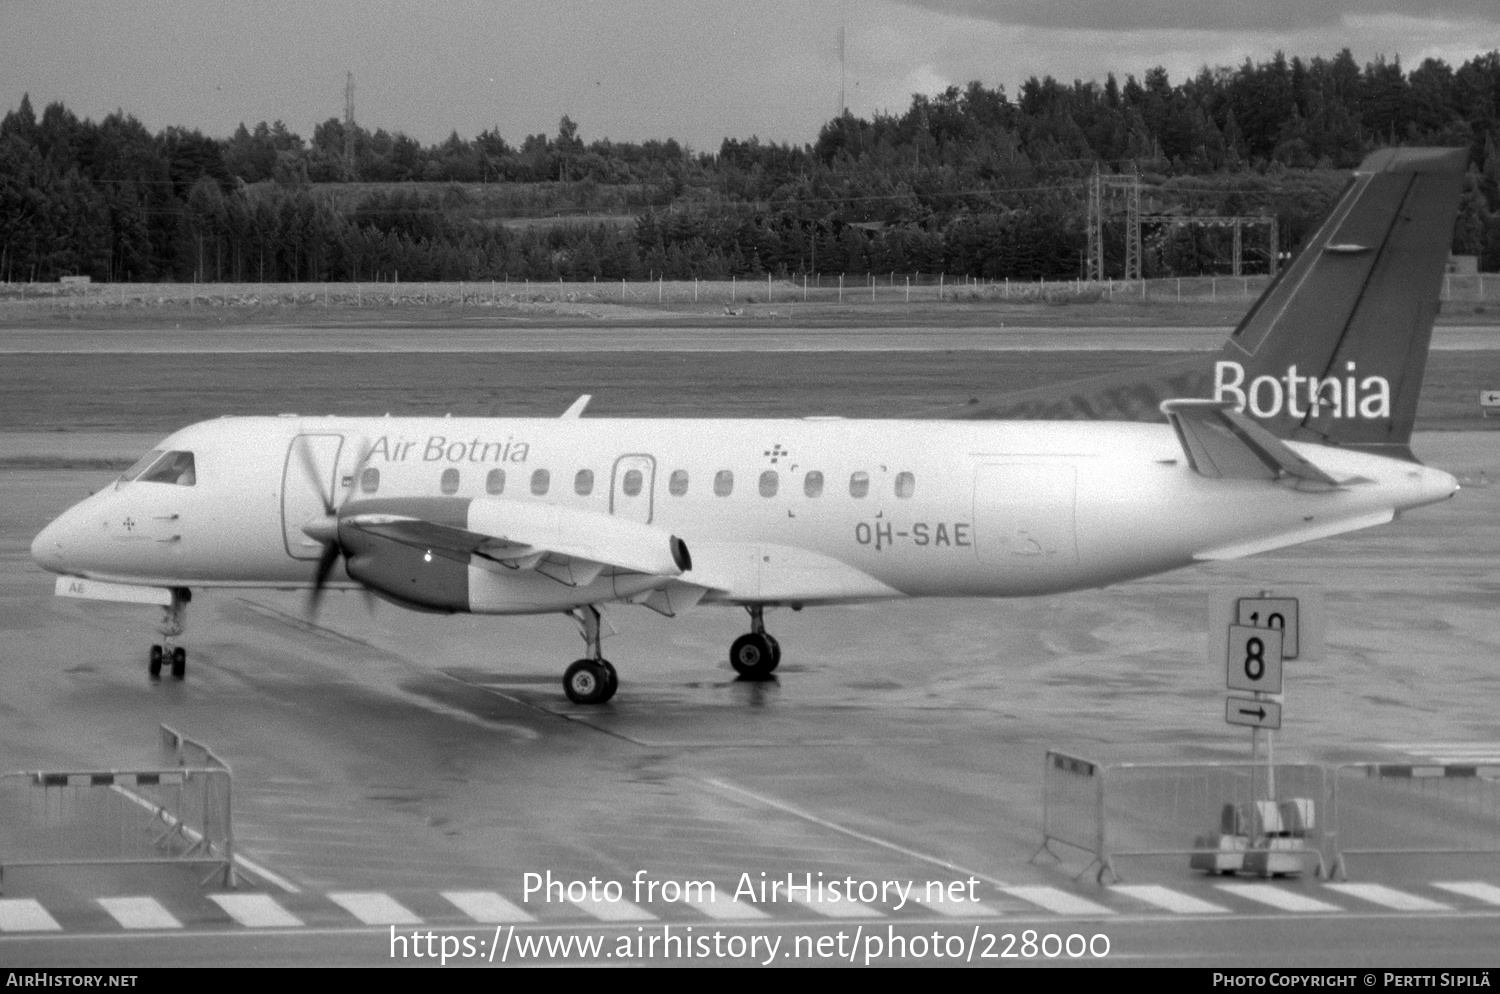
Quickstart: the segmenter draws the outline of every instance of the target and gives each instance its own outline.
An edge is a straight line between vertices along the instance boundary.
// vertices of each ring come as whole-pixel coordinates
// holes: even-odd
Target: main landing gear
[[[763,616],[765,608],[761,605],[745,605],[751,619],[752,631],[735,639],[730,650],[730,663],[737,673],[746,680],[758,681],[769,679],[779,664],[781,656],[779,644],[775,638],[765,631]]]
[[[603,704],[613,697],[618,688],[618,676],[614,666],[602,657],[601,640],[601,617],[598,607],[587,605],[568,612],[579,624],[589,655],[572,663],[566,670],[563,679],[565,693],[570,700],[578,704]]]
[[[163,612],[158,631],[164,638],[164,644],[155,644],[150,647],[148,668],[150,677],[159,681],[163,665],[169,666],[173,679],[180,681],[185,678],[187,656],[185,648],[173,645],[171,641],[185,632],[185,609],[191,598],[191,591],[187,588],[173,588],[171,603],[163,607]]]

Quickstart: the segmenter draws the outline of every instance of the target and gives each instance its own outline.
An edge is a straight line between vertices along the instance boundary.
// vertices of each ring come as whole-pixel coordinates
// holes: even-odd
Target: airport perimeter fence
[[[1269,282],[1269,276],[1209,276],[1138,280],[1102,280],[1027,281],[896,273],[733,278],[725,280],[573,281],[488,280],[448,282],[280,283],[157,283],[0,284],[0,314],[26,309],[162,308],[166,306],[211,309],[440,307],[480,311],[542,305],[698,306],[720,308],[728,315],[789,316],[799,304],[859,306],[948,303],[1036,303],[1143,302],[1155,304],[1235,302],[1245,304],[1259,296]],[[1500,274],[1445,276],[1442,300],[1500,304]]]
[[[1080,876],[1097,866],[1097,877],[1120,879],[1117,860],[1144,857],[1186,857],[1190,867],[1210,872],[1274,875],[1315,869],[1319,876],[1347,876],[1350,855],[1490,855],[1500,853],[1500,767],[1366,763],[1333,764],[1226,762],[1172,763],[1103,763],[1057,751],[1048,751],[1044,765],[1042,851],[1063,861],[1069,849],[1090,854]]]
[[[6,871],[24,867],[144,864],[192,864],[212,867],[203,881],[218,880],[225,886],[235,886],[231,801],[232,770],[208,749],[164,725],[160,727],[161,765],[151,768],[104,770],[38,770],[0,774],[0,892]]]

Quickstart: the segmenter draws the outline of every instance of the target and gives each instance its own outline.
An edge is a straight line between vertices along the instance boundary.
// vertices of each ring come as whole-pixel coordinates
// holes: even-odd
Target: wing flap
[[[607,570],[675,577],[691,568],[691,559],[682,540],[658,528],[605,514],[495,498],[468,501],[465,525],[435,521],[412,514],[382,513],[356,513],[343,517],[341,524],[465,564],[476,557],[509,569],[534,570],[567,585],[587,586]]]

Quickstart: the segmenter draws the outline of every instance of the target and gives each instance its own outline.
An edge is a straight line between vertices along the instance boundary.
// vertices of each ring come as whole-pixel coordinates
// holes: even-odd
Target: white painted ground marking
[[[260,894],[212,894],[208,896],[241,925],[254,928],[279,927],[298,927],[304,924],[300,919],[283,908],[268,895]]]
[[[714,887],[711,900],[706,893],[700,898],[685,897],[683,903],[688,904],[712,919],[729,921],[736,920],[744,921],[768,919],[770,915],[751,903],[740,901],[722,888]]]
[[[910,900],[929,910],[948,917],[997,917],[1001,913],[981,902],[965,900],[959,901],[951,900],[927,900],[925,893],[918,894],[915,887]]]
[[[1271,884],[1259,883],[1221,883],[1214,886],[1228,893],[1287,911],[1301,913],[1342,911],[1342,908]]]
[[[421,919],[387,894],[380,892],[329,892],[328,898],[338,904],[366,925],[410,925],[421,924]]]
[[[835,919],[867,919],[884,917],[883,913],[870,905],[855,900],[819,901],[812,899],[792,898],[795,903],[822,916]]]
[[[1049,911],[1060,914],[1110,915],[1116,914],[1112,909],[1064,891],[1049,886],[1018,886],[1000,888],[1004,893],[1039,906]]]
[[[1483,766],[1500,765],[1500,742],[1430,742],[1426,743],[1385,743],[1384,748],[1425,758],[1437,763],[1453,765],[1478,765]]]
[[[920,852],[872,835],[847,827],[805,811],[784,802],[753,792],[722,779],[706,778],[702,782],[752,799],[767,806],[840,833],[943,868],[961,877],[975,877],[997,886],[1004,886],[1004,882],[981,872],[969,870],[945,859]]]
[[[1329,889],[1387,907],[1404,911],[1452,911],[1451,906],[1375,883],[1330,883],[1326,885]]]
[[[1185,914],[1227,913],[1231,909],[1158,885],[1115,885],[1110,887],[1111,891],[1120,893],[1174,913]]]
[[[1486,882],[1471,881],[1469,882],[1434,882],[1433,886],[1447,891],[1465,896],[1492,905],[1500,905],[1500,887]]]
[[[125,929],[170,929],[183,927],[181,922],[152,897],[123,897],[119,898],[99,898],[98,903]]]
[[[0,932],[59,931],[61,926],[36,900],[28,898],[14,898],[12,899],[0,899]]]
[[[625,900],[613,901],[597,900],[586,897],[578,900],[569,899],[571,903],[599,920],[612,922],[631,921],[652,921],[657,920],[654,915],[637,905]]]
[[[290,881],[265,867],[236,853],[234,857],[234,862],[253,875],[284,890],[289,893],[301,893],[301,889]]]
[[[532,922],[535,918],[496,892],[490,891],[443,891],[442,896],[476,921],[487,924]]]
[[[301,889],[285,878],[237,853],[234,857],[234,863],[240,866],[250,873],[290,893],[300,893]],[[117,783],[111,789],[136,804],[156,815],[158,811],[157,805]],[[171,827],[185,835],[195,843],[203,843],[203,834],[170,815],[163,812]]]

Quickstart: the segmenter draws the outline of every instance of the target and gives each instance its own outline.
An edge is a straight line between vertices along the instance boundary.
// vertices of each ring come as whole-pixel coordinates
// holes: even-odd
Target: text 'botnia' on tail
[[[964,412],[970,418],[1159,420],[1162,400],[1200,398],[1229,401],[1279,437],[1407,455],[1467,160],[1465,149],[1395,148],[1372,153],[1357,169],[1329,216],[1255,303],[1218,353],[1178,360],[1161,367],[1102,376],[1010,394]]]

